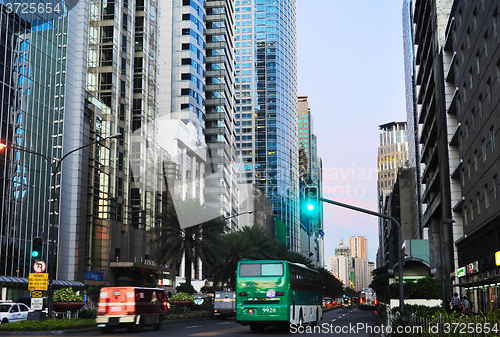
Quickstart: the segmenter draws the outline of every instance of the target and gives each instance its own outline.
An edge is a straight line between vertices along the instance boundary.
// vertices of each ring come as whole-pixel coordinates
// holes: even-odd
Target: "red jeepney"
[[[167,311],[167,306],[166,295],[164,289],[158,288],[126,287],[105,287],[101,289],[98,309],[96,321],[98,327],[104,332],[108,333],[119,327],[128,328],[130,331],[141,332],[144,326],[153,326],[155,330],[160,330],[163,319]]]

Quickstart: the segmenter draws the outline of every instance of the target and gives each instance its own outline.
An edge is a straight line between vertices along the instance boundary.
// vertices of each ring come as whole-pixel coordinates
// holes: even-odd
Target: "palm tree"
[[[151,231],[155,236],[151,243],[156,249],[152,255],[155,262],[160,263],[165,263],[169,261],[173,261],[180,263],[184,256],[184,264],[187,290],[191,288],[191,270],[192,262],[199,258],[204,264],[213,265],[217,263],[223,259],[224,251],[223,236],[227,229],[227,222],[221,216],[192,226],[187,226],[180,220],[191,214],[195,217],[201,219],[200,214],[206,214],[209,210],[194,199],[188,199],[173,207],[169,207],[166,213],[161,214],[159,218],[161,224]]]
[[[218,279],[229,285],[233,289],[235,289],[235,274],[237,269],[237,265],[240,260],[245,258],[254,260],[263,259],[276,259],[274,254],[276,243],[273,238],[261,229],[257,227],[243,227],[241,231],[234,231],[224,236],[224,242],[226,249],[226,259],[221,263],[214,267],[214,273]]]

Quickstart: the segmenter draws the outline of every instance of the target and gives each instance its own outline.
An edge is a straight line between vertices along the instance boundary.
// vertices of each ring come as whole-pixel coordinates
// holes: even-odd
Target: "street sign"
[[[40,298],[44,297],[42,295],[42,291],[36,290],[35,290],[31,292],[31,297],[34,298]]]
[[[48,288],[48,273],[30,273],[29,276],[29,280],[28,289],[31,290],[47,290]]]
[[[34,310],[43,310],[43,298],[31,298],[31,309]]]
[[[35,272],[38,273],[43,273],[46,269],[46,265],[44,261],[36,261],[33,266]]]

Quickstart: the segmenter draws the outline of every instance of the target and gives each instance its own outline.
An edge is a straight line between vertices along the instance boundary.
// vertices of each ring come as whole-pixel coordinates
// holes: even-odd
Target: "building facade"
[[[499,106],[500,98],[499,94],[500,26],[500,5],[496,2],[470,2],[458,0],[454,2],[448,22],[443,46],[444,80],[447,119],[451,121],[447,129],[447,138],[450,155],[449,160],[450,173],[451,213],[454,220],[452,237],[455,244],[451,253],[455,275],[453,291],[457,291],[468,297],[472,304],[473,311],[489,312],[492,308],[498,310],[500,303],[500,239],[500,196],[499,192],[500,152],[498,143],[500,120]]]
[[[236,104],[236,157],[241,157],[239,179],[240,183],[254,183],[273,203],[274,214],[287,226],[286,244],[294,251],[300,251],[299,186],[298,166],[297,113],[297,85],[296,0],[280,0],[268,3],[264,0],[243,0],[235,2],[235,31],[236,88],[235,92]]]
[[[456,160],[456,154],[450,155],[448,144],[448,129],[453,128],[454,122],[447,111],[444,88],[442,47],[444,43],[446,28],[453,0],[445,1],[414,1],[412,16],[414,30],[413,34],[415,74],[415,92],[417,108],[421,162],[424,166],[421,177],[422,185],[422,200],[424,212],[422,226],[428,230],[430,257],[430,264],[437,269],[437,278],[443,280],[446,285],[445,297],[452,297],[449,278],[454,269],[450,258],[441,259],[443,255],[449,257],[453,250],[453,241],[451,235],[451,226],[443,225],[443,221],[452,220],[451,208],[452,204],[450,189],[450,172],[449,163],[451,159]]]
[[[42,16],[38,13],[18,13],[6,4],[2,2],[0,17],[0,74],[1,97],[0,142],[7,146],[0,151],[0,184],[1,188],[0,205],[0,277],[13,277],[2,281],[2,300],[14,299],[27,295],[27,279],[35,261],[31,256],[31,242],[34,237],[44,237],[44,247],[42,258],[48,260],[48,242],[58,235],[57,230],[52,230],[50,238],[51,196],[52,176],[50,163],[59,160],[62,156],[65,95],[66,46],[67,42],[68,20],[67,16],[47,15]],[[55,175],[57,192],[60,191],[61,173]],[[26,151],[16,150],[16,146]]]

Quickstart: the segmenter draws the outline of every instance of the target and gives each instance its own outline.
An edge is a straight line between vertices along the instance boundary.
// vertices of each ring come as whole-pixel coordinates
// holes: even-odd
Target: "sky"
[[[297,0],[298,70],[298,95],[308,96],[313,122],[313,132],[318,138],[318,153],[323,162],[323,192],[325,198],[367,209],[377,212],[377,152],[380,131],[378,125],[394,121],[406,121],[404,82],[404,70],[402,24],[402,0]],[[368,240],[368,260],[376,263],[376,254],[378,247],[378,217],[324,203],[325,258],[333,255],[341,240],[348,245],[350,236],[365,236]]]

